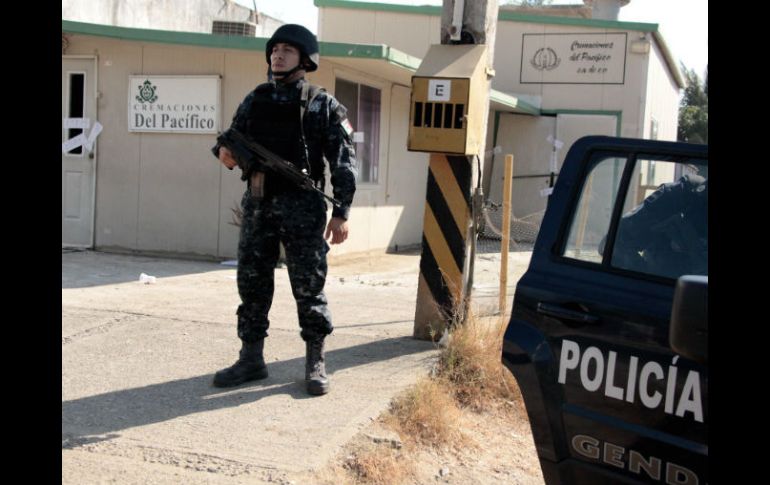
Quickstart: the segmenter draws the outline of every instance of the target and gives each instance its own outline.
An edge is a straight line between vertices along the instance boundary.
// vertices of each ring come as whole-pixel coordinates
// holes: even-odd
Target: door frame
[[[89,243],[85,245],[73,245],[69,244],[65,247],[88,248],[93,248],[95,245],[95,229],[96,207],[96,184],[98,160],[98,144],[95,139],[92,152],[93,156],[93,167],[91,181],[91,210],[90,233]],[[98,118],[98,101],[99,97],[98,82],[98,55],[66,55],[62,54],[62,71],[65,72],[65,66],[64,61],[69,60],[93,60],[93,90],[91,99],[93,100],[94,106],[94,123]],[[63,248],[66,246],[62,243]]]

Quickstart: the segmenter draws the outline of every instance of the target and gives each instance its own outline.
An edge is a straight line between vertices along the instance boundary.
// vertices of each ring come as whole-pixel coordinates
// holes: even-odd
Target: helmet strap
[[[277,82],[286,82],[286,80],[290,78],[297,72],[305,69],[305,65],[300,64],[288,71],[275,73],[270,67],[268,75],[270,79],[274,80]],[[275,78],[277,73],[281,78]]]
[[[298,65],[289,71],[283,72],[278,73],[274,72],[270,66],[268,66],[269,74],[269,78],[273,79],[275,74],[279,74],[283,77],[277,81],[282,81],[289,78],[297,71],[307,69],[308,67],[307,63],[312,63],[309,59],[305,54],[301,54],[300,59]]]

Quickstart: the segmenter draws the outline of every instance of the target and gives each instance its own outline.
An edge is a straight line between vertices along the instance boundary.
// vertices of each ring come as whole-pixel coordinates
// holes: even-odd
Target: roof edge
[[[539,107],[533,105],[525,101],[514,95],[511,95],[494,89],[490,89],[490,101],[493,101],[515,109],[520,112],[535,115],[540,115],[541,111]]]
[[[680,89],[685,89],[686,85],[682,73],[672,52],[671,52],[660,31],[654,31],[653,36],[658,44],[668,67]]]
[[[260,37],[227,36],[202,33],[130,28],[62,20],[62,32],[83,35],[88,35],[138,41],[196,46],[260,51],[264,50],[268,39]],[[422,60],[383,44],[354,44],[319,41],[320,54],[327,57],[339,57],[381,59],[414,72],[418,69]],[[656,26],[653,35],[680,90],[686,87],[680,70],[673,55],[667,45],[656,24],[647,24]],[[517,107],[539,115],[539,108],[517,99],[513,107]],[[363,2],[350,2],[339,0],[315,0],[316,4],[332,2],[361,4]],[[507,95],[501,93],[494,98],[503,104],[510,105],[512,101],[503,101]]]
[[[176,44],[217,48],[226,48],[259,51],[264,51],[268,38],[259,37],[226,36],[202,33],[130,28],[98,24],[94,24],[62,20],[62,32],[80,35],[87,35],[137,41]],[[319,41],[319,50],[321,55],[327,57],[338,57],[380,59],[416,72],[421,60],[391,47],[381,44],[357,44]]]
[[[423,5],[419,6],[398,4],[394,4],[370,2],[349,1],[343,0],[314,0],[315,7],[324,7],[341,8],[361,10],[378,11],[387,11],[401,13],[408,13],[426,15],[441,15],[442,10],[442,6]]]
[[[605,28],[651,32],[658,30],[658,24],[594,19],[586,19],[574,17],[559,17],[521,13],[498,9],[498,20],[575,26]],[[418,14],[436,16],[441,16],[442,7],[429,5],[419,6],[366,2],[351,0],[314,0],[314,6],[321,7],[344,8],[348,9]]]
[[[62,32],[75,34],[105,37],[128,40],[187,45],[220,48],[228,48],[248,50],[264,50],[267,38],[255,37],[231,36],[217,35],[206,33],[142,29],[62,20]]]
[[[355,44],[319,41],[320,54],[325,57],[336,57],[381,59],[398,66],[414,72],[418,69],[422,60],[387,45],[383,44]]]

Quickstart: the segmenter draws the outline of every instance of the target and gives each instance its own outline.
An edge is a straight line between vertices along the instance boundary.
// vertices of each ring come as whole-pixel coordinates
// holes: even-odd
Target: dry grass
[[[483,319],[470,315],[464,325],[456,327],[451,333],[447,347],[443,349],[439,357],[438,379],[446,380],[451,391],[460,406],[480,411],[498,407],[502,403],[520,403],[521,396],[517,383],[509,371],[502,365],[501,358],[502,341],[507,322],[500,318],[491,318]]]
[[[415,463],[409,455],[383,445],[366,448],[359,451],[349,458],[344,467],[351,471],[360,482],[375,485],[390,485],[401,484],[412,478],[415,472]]]
[[[425,446],[440,448],[465,444],[470,444],[461,430],[462,424],[461,412],[443,381],[423,378],[414,386],[393,401],[391,405],[390,414],[384,418],[385,423],[395,430],[404,440]]]
[[[501,363],[502,338],[507,324],[502,318],[477,318],[471,314],[464,325],[455,327],[445,348],[441,350],[436,371],[433,377],[422,379],[392,402],[389,412],[381,418],[382,424],[398,433],[404,443],[404,450],[396,450],[389,446],[369,443],[356,448],[341,465],[335,467],[333,476],[322,483],[388,484],[397,485],[414,480],[418,465],[414,457],[419,449],[433,449],[437,451],[478,449],[478,444],[463,431],[473,420],[465,417],[466,410],[476,413],[490,411],[511,423],[526,417],[519,388],[511,374]]]
[[[417,465],[413,459],[420,446],[440,450],[462,447],[476,446],[462,431],[464,420],[461,412],[446,385],[445,381],[423,378],[393,401],[388,413],[381,417],[381,421],[385,428],[397,432],[403,443],[403,448],[397,450],[386,444],[368,444],[358,447],[344,462],[341,470],[337,470],[337,477],[341,474],[348,476],[341,483],[356,483],[376,485],[396,485],[409,482],[414,479]]]

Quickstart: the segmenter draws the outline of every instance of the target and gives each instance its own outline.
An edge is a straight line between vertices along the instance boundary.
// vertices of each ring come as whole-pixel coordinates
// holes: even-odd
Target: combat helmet
[[[314,34],[303,26],[296,24],[285,24],[277,29],[267,43],[266,48],[266,61],[270,66],[270,59],[273,47],[278,43],[286,43],[294,46],[301,52],[300,65],[305,71],[310,72],[317,70],[320,58],[318,42]]]

